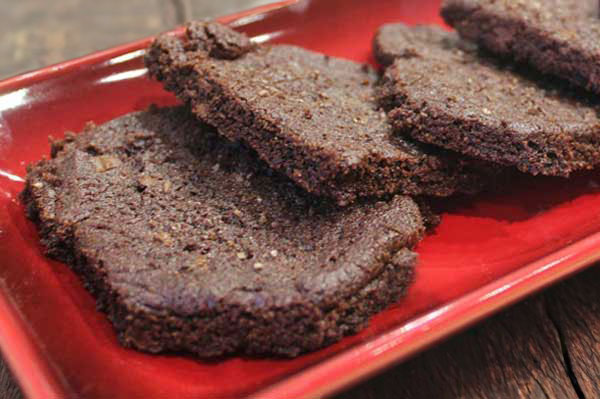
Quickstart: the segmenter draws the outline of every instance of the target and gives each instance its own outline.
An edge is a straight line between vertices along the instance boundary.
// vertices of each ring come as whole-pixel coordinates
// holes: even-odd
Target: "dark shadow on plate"
[[[180,105],[181,103],[174,95],[165,91],[164,95],[147,97],[141,97],[134,105],[135,110],[139,111],[143,111],[147,110],[150,106],[154,105],[158,107],[166,107],[171,106]]]
[[[432,198],[428,199],[433,210],[438,213],[460,214],[467,216],[487,218],[511,222],[518,222],[530,219],[544,212],[572,201],[582,196],[600,193],[600,169],[575,173],[569,178],[541,176],[532,176],[515,172],[504,177],[502,182],[493,189],[475,196],[460,195],[447,198]]]

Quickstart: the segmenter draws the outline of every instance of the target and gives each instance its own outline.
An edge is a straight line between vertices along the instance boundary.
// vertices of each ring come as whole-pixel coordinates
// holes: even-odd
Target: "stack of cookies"
[[[145,58],[150,74],[176,95],[185,105],[126,115],[101,126],[89,125],[83,132],[52,144],[52,157],[29,168],[23,198],[29,217],[35,221],[48,254],[69,264],[79,274],[113,324],[123,345],[150,352],[185,351],[204,358],[232,354],[293,356],[328,345],[365,327],[370,316],[401,298],[412,281],[417,257],[413,248],[436,221],[423,198],[477,193],[516,169],[526,173],[565,176],[578,169],[590,169],[600,162],[600,122],[593,92],[600,89],[600,48],[591,37],[598,26],[596,1],[554,0],[547,9],[538,2],[447,0],[442,14],[469,42],[439,28],[397,24],[382,26],[374,40],[374,53],[384,69],[381,75],[367,66],[286,45],[255,45],[245,36],[217,23],[189,23],[183,38],[167,34],[156,38]]]
[[[500,165],[513,166],[525,173],[536,175],[568,176],[576,170],[592,168],[600,163],[600,117],[596,94],[600,93],[600,23],[597,0],[518,1],[512,0],[447,0],[442,7],[442,15],[464,38],[473,40],[480,48],[462,40],[457,34],[426,26],[411,28],[401,25],[388,25],[381,28],[373,42],[376,59],[387,66],[380,90],[380,102],[387,110],[396,131],[417,140]]]

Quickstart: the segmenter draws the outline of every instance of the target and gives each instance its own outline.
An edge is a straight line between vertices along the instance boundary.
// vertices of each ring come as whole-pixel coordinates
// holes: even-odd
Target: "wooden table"
[[[339,398],[402,398],[437,399],[478,398],[600,398],[600,267],[595,267],[504,312],[414,358],[338,395]],[[0,78],[4,77],[149,35],[175,26],[186,20],[223,14],[267,2],[263,0],[96,0],[54,0],[50,2],[35,0],[0,0],[2,11],[0,15]],[[0,397],[8,399],[22,398],[21,394],[0,359]]]

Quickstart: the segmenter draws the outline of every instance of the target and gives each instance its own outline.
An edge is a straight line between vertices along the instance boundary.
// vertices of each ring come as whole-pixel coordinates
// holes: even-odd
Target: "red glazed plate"
[[[48,137],[62,138],[65,130],[79,131],[87,121],[103,122],[154,103],[165,105],[176,101],[147,77],[141,61],[146,39],[0,82],[0,347],[28,398],[86,397],[91,398],[230,398],[248,396],[259,398],[312,398],[328,394],[408,356],[487,315],[600,259],[600,174],[588,173],[565,179],[519,177],[504,192],[446,201],[441,226],[417,247],[420,254],[416,282],[405,299],[373,318],[368,329],[329,348],[291,360],[234,358],[205,362],[178,355],[149,355],[120,347],[106,317],[95,310],[94,301],[67,266],[44,258],[33,224],[26,220],[18,197],[27,165],[49,154]],[[260,41],[288,42],[336,56],[372,63],[370,43],[377,26],[387,22],[442,23],[438,16],[439,0],[329,0],[280,3],[221,19]]]

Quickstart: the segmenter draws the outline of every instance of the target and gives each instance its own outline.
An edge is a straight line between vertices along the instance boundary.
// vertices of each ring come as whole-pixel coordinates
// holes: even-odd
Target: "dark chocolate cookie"
[[[589,169],[600,163],[600,127],[599,108],[596,100],[581,93],[573,93],[558,82],[541,81],[512,69],[511,65],[500,65],[460,41],[458,36],[436,27],[411,28],[401,24],[382,28],[377,37],[375,49],[379,59],[387,63],[395,52],[399,54],[386,70],[380,88],[380,100],[384,108],[391,110],[389,114],[397,131],[424,142],[433,144],[484,160],[514,166],[525,173],[567,176],[577,169]]]
[[[454,27],[463,37],[476,42],[493,53],[527,63],[542,72],[560,77],[575,85],[600,94],[600,25],[598,0],[546,0],[540,1],[518,0],[446,0],[442,7],[442,15],[447,23]]]
[[[471,193],[483,186],[482,165],[442,150],[421,145],[400,137],[394,137],[384,112],[378,110],[373,100],[373,84],[378,78],[375,72],[366,66],[316,53],[293,46],[282,45],[238,46],[238,59],[224,59],[211,49],[220,41],[214,34],[209,41],[202,32],[226,31],[229,42],[232,36],[246,37],[215,23],[193,23],[188,26],[186,36],[182,41],[170,35],[160,36],[151,46],[146,59],[151,75],[163,82],[166,88],[191,105],[193,111],[200,119],[217,128],[219,133],[234,141],[242,141],[251,147],[273,168],[284,173],[309,192],[334,198],[341,206],[351,203],[358,197],[380,197],[390,193],[419,194],[446,196],[457,191]]]
[[[35,221],[48,254],[67,263],[79,274],[113,324],[123,345],[147,351],[188,351],[204,358],[232,353],[292,356],[327,345],[363,328],[369,317],[400,297],[411,282],[416,258],[411,249],[425,232],[417,205],[408,197],[398,196],[388,201],[338,208],[333,202],[316,199],[270,169],[243,146],[226,141],[181,107],[131,114],[99,126],[90,126],[83,133],[53,144],[52,158],[29,167],[23,198],[30,218]]]

